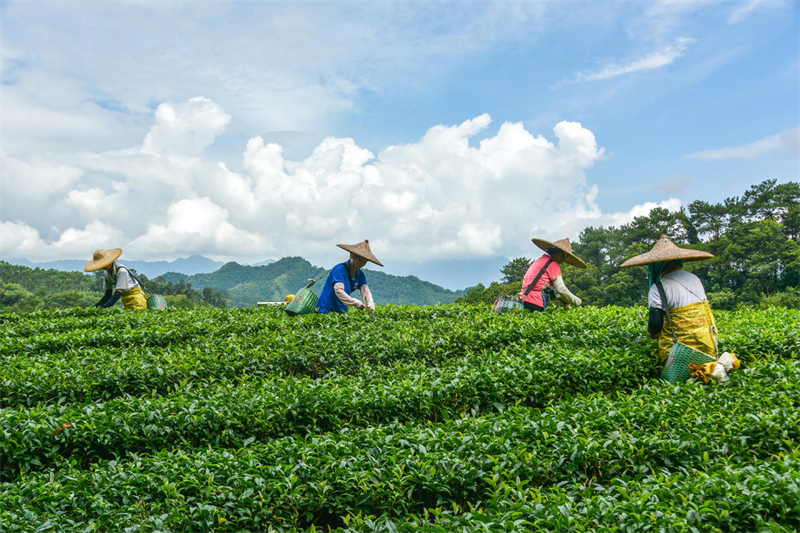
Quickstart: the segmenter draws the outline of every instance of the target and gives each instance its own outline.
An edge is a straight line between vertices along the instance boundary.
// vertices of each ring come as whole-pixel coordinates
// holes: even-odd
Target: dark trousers
[[[544,308],[540,306],[526,302],[524,302],[524,307],[526,310],[533,311],[543,312]]]

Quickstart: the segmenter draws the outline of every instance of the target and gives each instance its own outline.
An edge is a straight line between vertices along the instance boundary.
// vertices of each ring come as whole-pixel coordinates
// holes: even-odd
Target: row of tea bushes
[[[435,367],[413,362],[391,366],[366,365],[354,375],[330,374],[324,378],[282,376],[222,381],[207,384],[187,383],[168,394],[118,398],[102,403],[56,405],[4,410],[0,416],[0,456],[5,480],[15,476],[18,471],[47,467],[56,457],[77,456],[84,462],[100,458],[143,452],[153,452],[174,443],[196,446],[237,447],[252,437],[259,440],[290,435],[303,435],[392,422],[415,422],[434,421],[500,409],[510,405],[543,406],[568,394],[575,395],[601,391],[632,390],[653,373],[652,363],[643,353],[603,350],[567,350],[530,352],[509,347],[496,354],[468,354]]]
[[[236,380],[243,376],[304,375],[317,379],[333,372],[340,374],[354,373],[365,364],[388,364],[412,360],[435,366],[468,353],[493,352],[506,345],[532,351],[547,346],[628,350],[649,354],[655,344],[644,335],[642,309],[592,308],[541,315],[522,314],[497,316],[482,308],[435,306],[404,313],[403,308],[390,306],[373,315],[289,318],[275,308],[261,313],[252,310],[198,311],[194,320],[179,312],[138,315],[79,310],[72,315],[61,312],[31,314],[25,323],[16,313],[12,326],[0,338],[0,385],[0,407],[32,406],[38,403],[83,403],[109,400],[122,395],[165,394],[187,381]],[[794,358],[800,350],[796,311],[773,309],[765,311],[720,312],[718,317],[721,350],[736,352],[745,364],[763,354]],[[43,333],[27,338],[19,334],[54,320],[76,323],[74,330],[64,330],[59,334]]]
[[[404,531],[551,530],[798,531],[798,418],[798,312],[778,309],[716,313],[722,350],[735,351],[746,365],[722,385],[669,385],[654,379],[655,342],[644,335],[646,309],[584,308],[494,316],[487,308],[453,305],[424,307],[381,306],[374,314],[318,315],[290,318],[277,309],[182,311],[138,314],[87,309],[0,316],[0,521],[1,531],[295,531],[299,530]]]
[[[504,530],[510,523],[521,529],[587,531],[646,530],[651,523],[675,531],[791,531],[800,526],[800,411],[800,362],[763,361],[739,374],[736,382],[725,386],[671,385],[655,381],[627,394],[575,396],[542,410],[520,407],[478,417],[468,416],[435,424],[391,424],[313,436],[249,441],[241,449],[182,448],[100,462],[85,470],[76,461],[60,460],[53,471],[25,474],[14,483],[3,484],[0,514],[12,532],[46,522],[112,531],[115,526],[170,531],[285,531],[353,527],[357,530],[385,530],[432,531],[443,528]]]
[[[0,357],[0,407],[31,406],[40,403],[79,403],[109,400],[117,396],[167,392],[186,380],[201,381],[237,379],[241,376],[304,375],[315,378],[331,373],[353,373],[366,364],[392,364],[396,362],[420,361],[433,366],[468,353],[492,352],[509,345],[524,350],[537,350],[554,343],[564,347],[609,349],[622,336],[629,340],[625,349],[648,353],[651,343],[639,328],[631,332],[632,320],[608,320],[612,313],[586,313],[582,326],[590,332],[575,335],[575,323],[566,312],[542,320],[534,315],[505,318],[471,308],[458,308],[459,314],[429,307],[427,319],[412,317],[401,318],[398,309],[389,308],[373,315],[289,318],[276,309],[258,313],[246,310],[233,310],[226,318],[222,311],[203,311],[191,324],[179,313],[164,313],[161,320],[133,320],[124,327],[108,328],[125,322],[116,316],[99,315],[99,326],[93,329],[83,327],[59,334],[40,334],[26,340],[13,332],[5,336],[5,357]],[[43,318],[32,316],[30,323]]]

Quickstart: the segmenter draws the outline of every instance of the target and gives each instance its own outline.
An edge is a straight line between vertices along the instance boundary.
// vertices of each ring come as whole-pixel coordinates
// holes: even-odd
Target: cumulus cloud
[[[717,160],[730,159],[744,159],[757,157],[767,153],[784,150],[793,155],[800,154],[800,127],[794,129],[775,134],[746,145],[696,152],[685,156],[691,159]]]
[[[114,227],[104,222],[94,221],[88,224],[83,228],[65,227],[59,234],[57,239],[51,240],[42,237],[39,230],[22,221],[1,221],[0,226],[0,257],[7,258],[23,258],[38,261],[46,261],[67,258],[80,258],[90,256],[93,251],[98,248],[113,248],[114,244],[126,240],[125,235]]]
[[[196,155],[200,153],[213,142],[218,135],[223,132],[232,118],[218,106],[206,98],[200,97],[194,97],[184,104],[179,105],[163,103],[157,109],[155,115],[156,123],[144,139],[143,147],[145,151],[163,154],[173,154]]]
[[[3,156],[4,164],[14,166],[19,175],[46,168],[34,182],[37,190],[21,185],[24,180],[7,187],[6,204],[14,204],[33,196],[51,205],[49,219],[36,212],[19,212],[11,219],[3,209],[2,255],[37,260],[84,257],[97,247],[123,247],[126,257],[153,260],[200,254],[220,260],[255,261],[298,254],[322,265],[338,259],[336,244],[369,240],[382,259],[415,261],[521,255],[528,251],[531,236],[574,239],[585,225],[620,224],[652,206],[638,206],[635,212],[603,214],[595,202],[597,187],[587,182],[586,171],[605,156],[593,133],[577,122],[563,121],[554,125],[551,138],[530,132],[521,123],[503,122],[494,135],[486,134],[493,120],[486,113],[455,125],[434,125],[416,142],[386,147],[376,154],[347,138],[325,138],[304,160],[285,160],[281,146],[253,136],[244,146],[240,173],[207,156],[204,150],[224,128],[230,117],[218,106],[206,98],[195,98],[183,104],[161,104],[146,139],[137,147],[94,153],[56,154],[37,161],[15,161]]]
[[[172,254],[189,255],[201,250],[211,258],[230,256],[234,250],[260,251],[263,255],[275,251],[266,238],[260,235],[236,228],[228,220],[229,216],[228,211],[213,203],[209,198],[183,199],[167,207],[167,216],[164,224],[153,223],[148,226],[146,233],[132,240],[129,246],[130,252],[138,257],[150,254],[161,256]]]

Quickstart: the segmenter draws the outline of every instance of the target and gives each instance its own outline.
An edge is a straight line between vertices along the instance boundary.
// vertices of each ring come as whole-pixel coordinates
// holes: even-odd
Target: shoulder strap
[[[123,268],[128,271],[129,275],[138,283],[144,293],[144,287],[142,284],[129,268],[122,265],[121,268]]]
[[[525,289],[524,295],[527,296],[545,272],[549,266],[554,260],[551,258],[546,262],[544,266],[535,278],[530,284],[526,290]]]
[[[671,328],[673,337],[676,343],[678,341],[677,334],[676,334],[674,325],[672,322],[669,311],[669,307],[664,289],[660,281],[657,281],[656,285],[660,295],[663,310],[666,316]]]

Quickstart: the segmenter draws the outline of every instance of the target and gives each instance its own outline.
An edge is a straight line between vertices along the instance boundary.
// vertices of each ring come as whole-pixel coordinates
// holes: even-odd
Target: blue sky
[[[498,267],[514,257],[537,255],[531,237],[577,239],[582,228],[622,224],[658,205],[675,210],[697,199],[716,203],[767,179],[800,181],[800,4],[790,1],[475,2],[1,2],[0,169],[0,257],[42,261],[89,258],[95,248],[123,247],[123,259],[170,260],[195,254],[247,263],[298,255],[325,266],[344,259],[335,244],[369,241],[390,274],[413,274],[454,289],[499,278]]]

